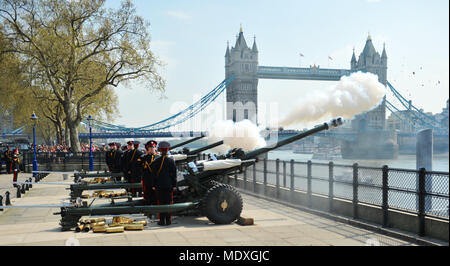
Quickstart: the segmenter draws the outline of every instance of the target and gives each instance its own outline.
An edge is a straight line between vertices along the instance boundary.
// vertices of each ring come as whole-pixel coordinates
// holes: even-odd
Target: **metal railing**
[[[36,154],[36,158],[38,163],[38,170],[52,170],[56,168],[61,171],[82,170],[82,169],[87,170],[89,169],[89,152],[81,152],[77,153],[71,152],[41,152]],[[93,152],[94,164],[94,171],[102,171],[107,168],[105,157],[106,152]],[[22,154],[23,158],[22,160],[23,164],[23,171],[27,172],[31,172],[32,170],[31,166],[33,161],[33,152],[26,152]]]
[[[336,198],[351,201],[353,208],[353,218],[358,219],[358,203],[381,207],[383,214],[383,226],[388,226],[388,210],[396,210],[417,215],[419,222],[419,235],[424,235],[425,227],[425,217],[429,217],[449,221],[449,172],[428,171],[424,169],[416,170],[391,168],[385,166],[381,168],[361,166],[357,164],[345,165],[331,163],[315,163],[311,161],[305,162],[273,160],[264,159],[248,168],[241,174],[234,174],[236,185],[238,181],[238,175],[244,182],[244,189],[250,190],[256,193],[263,193],[267,195],[268,185],[276,188],[275,198],[280,198],[280,189],[289,190],[292,196],[295,190],[306,192],[307,204],[311,208],[312,194],[328,197],[331,211],[333,211],[333,203]],[[258,191],[258,186],[262,182],[264,191]],[[233,183],[233,179],[228,181]]]

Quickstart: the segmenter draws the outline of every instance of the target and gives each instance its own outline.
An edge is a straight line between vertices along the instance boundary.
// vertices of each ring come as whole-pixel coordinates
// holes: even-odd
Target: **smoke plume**
[[[239,122],[234,122],[230,120],[225,121],[216,121],[209,130],[208,142],[209,144],[223,140],[224,140],[224,144],[217,147],[213,149],[214,152],[221,153],[225,153],[234,148],[241,148],[245,151],[248,151],[263,147],[267,144],[266,143],[263,137],[261,137],[259,128],[249,120],[243,120]]]
[[[320,92],[312,94],[301,100],[297,105],[285,118],[280,120],[280,126],[286,126],[301,123],[306,123],[324,119],[339,116],[349,119],[358,114],[371,109],[378,105],[385,94],[385,86],[379,83],[377,75],[369,73],[356,72],[348,76],[343,76],[336,86],[332,87],[325,92]]]

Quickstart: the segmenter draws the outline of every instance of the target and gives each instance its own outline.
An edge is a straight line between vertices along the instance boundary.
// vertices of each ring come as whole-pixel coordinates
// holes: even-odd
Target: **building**
[[[358,60],[356,60],[355,52],[353,49],[353,53],[351,61],[351,71],[354,72],[360,71],[363,72],[369,72],[378,75],[379,82],[386,86],[387,82],[387,56],[384,44],[382,53],[381,57],[375,49],[372,42],[371,36],[369,35],[366,42],[365,46],[363,50],[359,56]]]
[[[384,97],[382,101],[378,106],[371,110],[355,116],[351,123],[352,130],[358,132],[365,131],[384,130],[386,127],[386,97]]]
[[[449,127],[449,100],[447,100],[446,103],[446,107],[443,108],[442,112],[435,115],[434,116],[435,119],[440,122],[442,126],[448,129]]]
[[[257,73],[258,65],[258,51],[255,38],[252,48],[249,48],[244,38],[242,26],[236,40],[235,46],[230,49],[228,43],[225,56],[225,71],[226,79],[231,78],[234,74],[234,79],[229,85],[226,91],[227,104],[231,106],[227,106],[227,120],[240,121],[244,119],[248,119],[257,124],[257,97],[258,77]]]

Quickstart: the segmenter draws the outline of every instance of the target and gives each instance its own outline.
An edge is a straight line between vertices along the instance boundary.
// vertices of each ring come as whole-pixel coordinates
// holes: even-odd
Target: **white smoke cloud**
[[[221,153],[225,153],[234,148],[241,148],[245,151],[248,151],[263,147],[267,144],[266,143],[263,137],[261,137],[259,128],[249,120],[243,120],[239,122],[234,122],[230,120],[225,121],[221,120],[214,123],[209,130],[208,143],[211,144],[219,141],[224,140],[224,144],[212,149],[214,152]]]
[[[349,76],[342,77],[338,84],[324,92],[320,92],[314,93],[300,100],[296,107],[283,119],[281,119],[279,124],[282,126],[287,126],[299,123],[307,123],[328,118],[339,116],[349,119],[360,113],[370,110],[380,103],[385,94],[385,86],[378,81],[378,76],[370,73],[355,72]]]

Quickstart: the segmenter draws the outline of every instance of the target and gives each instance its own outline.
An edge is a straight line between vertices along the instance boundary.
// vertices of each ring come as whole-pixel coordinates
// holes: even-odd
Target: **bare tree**
[[[70,140],[73,151],[78,152],[80,148],[78,137],[78,127],[81,121],[87,116],[86,107],[94,108],[96,103],[92,99],[108,88],[133,80],[142,82],[147,88],[155,90],[164,90],[165,82],[155,69],[162,64],[150,50],[149,24],[136,14],[136,10],[130,0],[126,0],[121,3],[120,9],[115,10],[103,8],[105,0],[80,0],[76,1],[62,0],[2,0],[0,6],[0,18],[2,18],[4,36],[12,42],[15,52],[20,54],[23,59],[30,61],[39,68],[35,80],[49,88],[57,101],[61,104],[65,117],[66,125],[70,134]]]

